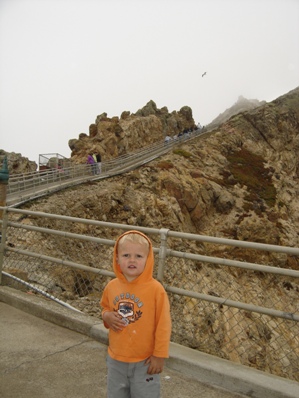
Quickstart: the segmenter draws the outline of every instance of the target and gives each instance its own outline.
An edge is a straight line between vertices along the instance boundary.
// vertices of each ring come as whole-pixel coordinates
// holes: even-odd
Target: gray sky
[[[88,134],[90,124],[94,123],[97,115],[106,112],[109,117],[120,116],[123,110],[135,112],[152,99],[159,109],[166,105],[170,112],[188,104],[192,109],[195,121],[205,125],[235,103],[240,95],[250,99],[271,101],[299,86],[299,0],[0,0],[0,148],[10,152],[20,153],[31,160],[38,161],[38,154],[55,153],[70,157],[68,141],[83,132]]]

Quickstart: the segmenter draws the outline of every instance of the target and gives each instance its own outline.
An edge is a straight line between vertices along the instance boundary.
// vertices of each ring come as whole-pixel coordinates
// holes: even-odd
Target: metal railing
[[[56,191],[86,182],[92,180],[97,180],[117,175],[133,169],[151,161],[166,153],[176,146],[207,132],[200,130],[196,130],[166,143],[162,141],[143,148],[135,152],[125,154],[113,159],[101,162],[101,173],[94,173],[92,165],[86,164],[74,164],[70,166],[62,168],[57,168],[15,175],[10,176],[8,183],[7,206],[16,205]]]
[[[164,286],[170,298],[172,321],[172,341],[214,355],[280,376],[299,381],[299,270],[299,248],[270,245],[232,240],[159,229],[111,223],[4,207],[0,208],[3,212],[2,239],[0,246],[0,265],[3,269],[2,278],[4,283],[52,298],[65,305],[93,316],[101,317],[99,302],[104,287],[114,275],[112,271],[112,255],[116,237],[124,231],[134,229],[144,232],[151,238],[154,247],[155,265],[154,275]],[[256,262],[249,262],[247,258],[254,258]]]

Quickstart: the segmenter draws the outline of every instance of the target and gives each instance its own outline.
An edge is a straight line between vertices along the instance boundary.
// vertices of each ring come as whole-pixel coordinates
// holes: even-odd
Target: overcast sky
[[[58,153],[70,158],[69,139],[77,138],[80,133],[89,133],[89,125],[95,122],[96,116],[106,111],[109,117],[120,116],[124,109],[133,113],[144,106],[149,100],[153,100],[159,109],[166,106],[170,112],[186,105],[190,106],[196,123],[207,124],[235,103],[241,94],[244,98],[271,101],[299,86],[299,0],[0,0],[0,148],[6,151],[19,153],[38,163],[38,154]]]

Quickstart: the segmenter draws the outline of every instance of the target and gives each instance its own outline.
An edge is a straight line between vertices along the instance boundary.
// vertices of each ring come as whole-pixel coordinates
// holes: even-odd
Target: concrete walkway
[[[65,308],[56,303],[0,285],[0,396],[4,398],[69,398],[85,398],[106,397],[106,370],[107,332],[100,321],[95,318]],[[273,376],[180,346],[176,344],[171,344],[171,356],[161,376],[162,391],[161,398],[188,398],[192,397],[219,398],[235,398],[245,396],[264,398],[294,398],[299,396],[299,383]]]

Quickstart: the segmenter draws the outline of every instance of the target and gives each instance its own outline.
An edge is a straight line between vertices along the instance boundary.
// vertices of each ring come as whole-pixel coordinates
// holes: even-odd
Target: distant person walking
[[[171,139],[172,138],[168,135],[167,135],[164,140],[165,145],[166,144],[170,143]]]
[[[90,153],[87,158],[87,164],[89,164],[90,165],[92,174],[95,175],[96,173],[96,163],[92,154]]]
[[[96,155],[97,169],[98,174],[102,173],[101,172],[101,156],[98,152]]]

